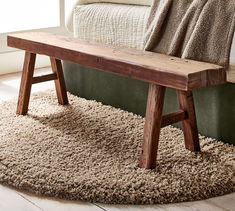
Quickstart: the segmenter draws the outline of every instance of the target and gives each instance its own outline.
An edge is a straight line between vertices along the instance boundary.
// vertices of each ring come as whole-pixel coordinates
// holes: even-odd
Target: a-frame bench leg
[[[22,75],[20,89],[18,101],[17,112],[17,114],[22,115],[26,115],[28,111],[29,102],[30,98],[31,90],[33,84],[53,80],[55,81],[56,92],[57,94],[59,104],[63,105],[67,105],[68,103],[68,99],[67,95],[65,82],[63,74],[63,70],[62,66],[61,61],[55,58],[50,58],[51,62],[51,65],[53,73],[51,74],[46,75],[37,77],[34,77],[34,73],[36,57],[36,54],[30,52],[26,52],[25,57]]]
[[[67,105],[68,104],[68,100],[66,88],[63,72],[63,68],[61,62],[62,61],[52,57],[50,58],[52,70],[57,76],[57,79],[55,80],[55,84],[57,96],[59,104],[63,105]]]
[[[196,117],[194,104],[193,95],[192,91],[177,91],[180,107],[181,109],[187,113],[187,120],[186,118],[183,122],[183,129],[185,141],[186,150],[187,149],[194,152],[198,152],[200,151],[200,147],[198,131]]]
[[[142,152],[139,164],[139,167],[149,169],[154,169],[156,166],[156,162],[158,147],[159,140],[161,127],[162,116],[164,101],[165,91],[165,87],[152,84],[150,84],[149,89],[147,107],[146,115],[145,119],[144,136],[144,140],[143,145]]]
[[[26,115],[28,111],[29,102],[32,84],[33,82],[33,77],[35,66],[36,54],[28,52],[26,52],[25,55],[24,63],[21,81],[20,90],[19,94],[17,110],[17,114],[22,115]]]

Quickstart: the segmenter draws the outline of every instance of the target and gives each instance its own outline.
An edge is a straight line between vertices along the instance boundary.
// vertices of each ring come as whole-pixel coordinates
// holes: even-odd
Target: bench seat
[[[10,35],[8,38],[8,45],[12,47],[23,49],[23,50],[56,58],[103,70],[127,76],[147,82],[162,85],[181,90],[187,90],[221,84],[226,82],[226,74],[223,67],[213,64],[178,58],[156,53],[147,52],[139,50],[117,48],[108,46],[94,45],[84,42],[74,38],[46,33],[30,33]]]

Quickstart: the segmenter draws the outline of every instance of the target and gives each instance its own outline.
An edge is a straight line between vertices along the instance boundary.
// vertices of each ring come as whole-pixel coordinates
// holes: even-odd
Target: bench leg
[[[200,151],[200,147],[198,131],[197,126],[195,109],[194,104],[193,96],[192,91],[177,91],[180,107],[183,110],[187,113],[188,117],[183,122],[183,130],[185,139],[185,143],[186,149],[190,150],[191,151],[198,152]]]
[[[33,84],[53,80],[55,81],[56,93],[57,93],[58,101],[61,105],[67,105],[68,103],[68,99],[67,95],[65,82],[63,74],[63,70],[62,66],[61,61],[55,58],[51,58],[50,57],[53,74],[43,75],[45,76],[34,77],[34,73],[36,57],[36,54],[28,52],[25,52],[25,57],[22,75],[20,89],[18,101],[17,112],[17,114],[22,115],[26,115],[28,111],[29,102],[30,98],[31,90]]]
[[[31,53],[26,51],[25,56],[23,69],[21,82],[19,95],[18,102],[17,110],[17,114],[22,115],[26,115],[28,111],[29,102],[31,90],[33,79],[34,70],[35,66],[36,54]]]
[[[63,68],[61,62],[62,61],[52,57],[50,58],[52,70],[57,76],[57,79],[55,80],[55,84],[57,96],[59,104],[63,105],[67,105],[68,104],[68,100],[66,88],[63,72]]]
[[[149,169],[154,169],[156,166],[156,162],[160,132],[161,128],[162,114],[164,102],[165,91],[165,87],[152,84],[150,84],[148,96],[147,108],[145,121],[144,134],[144,140],[143,145],[142,152],[139,164],[139,167]]]

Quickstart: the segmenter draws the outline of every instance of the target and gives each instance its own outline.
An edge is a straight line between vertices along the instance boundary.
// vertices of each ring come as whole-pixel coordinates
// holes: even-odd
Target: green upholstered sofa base
[[[64,62],[64,71],[67,88],[71,93],[87,99],[94,99],[100,102],[144,116],[145,114],[148,89],[148,84],[140,81],[88,68],[75,64]],[[196,90],[194,91],[194,95],[199,132],[203,135],[215,138],[235,145],[235,84],[228,84]],[[168,89],[166,95],[164,111],[166,113],[178,110],[178,104],[175,91],[171,89]]]

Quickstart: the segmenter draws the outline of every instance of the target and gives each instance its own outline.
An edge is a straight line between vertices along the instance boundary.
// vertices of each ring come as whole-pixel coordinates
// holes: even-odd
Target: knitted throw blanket
[[[145,44],[145,50],[171,55],[179,57],[218,64],[228,68],[231,48],[235,25],[235,0],[154,0],[149,19],[148,25],[148,29],[146,33]]]

